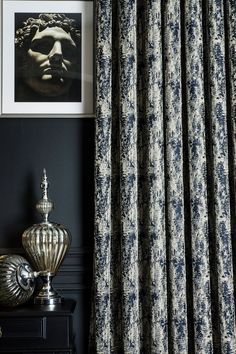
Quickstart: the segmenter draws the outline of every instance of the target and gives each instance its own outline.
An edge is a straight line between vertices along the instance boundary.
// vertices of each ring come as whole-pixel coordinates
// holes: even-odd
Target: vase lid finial
[[[36,208],[39,213],[43,216],[44,220],[44,222],[48,222],[48,217],[50,212],[52,211],[54,207],[53,203],[48,197],[48,193],[49,183],[46,172],[46,171],[45,167],[43,170],[43,174],[40,186],[42,190],[42,197],[38,202],[36,205]]]

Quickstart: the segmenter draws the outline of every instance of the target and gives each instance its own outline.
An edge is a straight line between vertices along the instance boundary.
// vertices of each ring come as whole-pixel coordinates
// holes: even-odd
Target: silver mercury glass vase
[[[33,294],[35,287],[35,279],[37,275],[32,269],[28,261],[23,257],[19,255],[2,255],[0,258],[0,305],[12,307],[20,305],[28,301]]]
[[[39,292],[34,298],[34,304],[42,304],[53,305],[61,303],[62,298],[54,289],[52,285],[52,279],[56,274],[70,246],[71,241],[71,237],[69,232],[63,225],[54,223],[48,220],[49,214],[54,208],[53,202],[48,197],[48,191],[49,183],[46,175],[46,171],[44,168],[41,185],[42,193],[42,197],[36,205],[36,209],[43,216],[43,220],[40,224],[35,224],[23,232],[22,241],[23,247],[30,259],[35,270],[37,271],[43,282],[43,286]]]

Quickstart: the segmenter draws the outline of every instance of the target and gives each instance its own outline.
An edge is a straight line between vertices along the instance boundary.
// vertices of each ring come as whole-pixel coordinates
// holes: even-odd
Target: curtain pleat
[[[136,100],[137,94],[137,57],[136,34],[136,1],[123,0],[119,2],[119,18],[125,19],[119,23],[119,78],[125,78],[120,81],[120,90],[116,93],[119,95],[120,111],[119,121],[120,127],[120,155],[120,226],[121,248],[121,261],[120,263],[122,275],[122,325],[124,333],[123,338],[123,345],[124,351],[128,352],[131,347],[134,352],[139,352],[139,290],[138,241],[138,210],[137,206],[138,196],[138,191],[137,187],[138,179],[137,154],[137,104]]]
[[[96,0],[96,127],[95,198],[94,279],[91,324],[90,353],[161,354],[235,354],[236,350],[234,281],[236,244],[235,240],[236,224],[235,173],[236,157],[236,3],[232,0],[184,0]]]
[[[229,155],[229,164],[231,175],[231,188],[230,192],[231,202],[231,215],[232,213],[231,224],[232,228],[231,232],[232,236],[233,258],[234,277],[236,273],[236,240],[235,236],[236,228],[236,201],[235,197],[236,183],[236,168],[235,170],[236,162],[236,95],[236,3],[234,0],[230,0],[226,1],[226,5],[225,7],[227,12],[225,20],[227,33],[226,34],[227,39],[226,46],[226,50],[228,62],[226,63],[228,84],[227,89],[227,102],[228,104],[227,111],[229,119]],[[234,279],[234,294],[236,294],[236,282]],[[234,349],[235,351],[236,346],[235,344]]]
[[[213,173],[214,195],[214,218],[215,234],[216,268],[214,270],[213,278],[217,270],[217,279],[215,279],[217,286],[217,308],[213,311],[218,311],[220,338],[219,347],[223,353],[235,351],[235,317],[233,285],[232,248],[230,218],[230,206],[229,183],[228,177],[229,173],[228,164],[228,138],[226,114],[226,92],[226,74],[225,51],[224,5],[222,1],[209,1],[209,52],[210,98],[211,130],[213,157]]]
[[[165,181],[164,148],[165,140],[164,136],[163,105],[162,34],[162,15],[161,2],[140,1],[138,3],[137,43],[138,47],[138,70],[137,74],[138,96],[138,175],[139,179],[138,184],[139,249],[139,259],[140,321],[140,335],[141,341],[140,352],[168,352],[168,337],[167,288],[166,249],[166,241],[165,232],[166,228],[165,213]]]
[[[191,228],[189,232],[191,236],[193,292],[194,296],[193,303],[195,352],[201,354],[213,353],[212,333],[210,279],[209,246],[208,211],[207,198],[207,178],[206,155],[205,112],[205,103],[203,43],[202,12],[201,1],[198,0],[185,3],[185,35],[186,61],[186,84],[188,127],[188,144],[190,189],[190,206]]]
[[[111,136],[112,128],[111,130],[112,84],[112,67],[111,63],[112,43],[112,2],[109,0],[100,1],[100,6],[97,6],[97,18],[100,18],[100,23],[96,30],[97,35],[96,46],[97,50],[96,55],[97,62],[96,73],[97,80],[96,89],[97,100],[104,103],[97,107],[96,142],[97,140],[95,156],[99,163],[95,167],[96,182],[95,187],[95,206],[96,212],[95,229],[96,239],[94,245],[94,251],[96,255],[96,262],[94,271],[96,274],[95,291],[96,295],[93,314],[95,327],[94,332],[99,340],[96,340],[96,344],[93,350],[97,353],[111,353],[111,335],[110,326],[112,318],[111,303],[111,274],[110,270],[111,258],[111,207]]]
[[[182,121],[182,92],[181,69],[181,18],[180,1],[165,1],[164,12],[163,37],[164,35],[164,61],[165,59],[164,72],[165,76],[164,81],[165,98],[164,107],[165,116],[166,152],[166,162],[165,166],[166,172],[167,219],[168,261],[168,275],[169,336],[170,351],[181,353],[187,353],[188,344],[187,327],[187,310],[186,287],[185,239],[184,210],[183,162]]]

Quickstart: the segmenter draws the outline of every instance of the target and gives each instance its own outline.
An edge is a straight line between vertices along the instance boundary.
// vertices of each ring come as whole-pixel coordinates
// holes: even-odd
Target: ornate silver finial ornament
[[[24,303],[28,301],[33,294],[35,287],[35,279],[36,275],[33,271],[28,261],[23,257],[19,255],[2,255],[0,258],[0,304],[3,306],[13,307]]]
[[[43,170],[43,175],[40,187],[41,187],[42,191],[42,199],[40,199],[36,205],[36,208],[39,213],[43,216],[44,220],[44,222],[47,222],[48,220],[49,213],[53,210],[54,206],[53,202],[48,199],[48,192],[49,184],[46,173],[46,169]]]
[[[22,236],[22,244],[31,261],[34,268],[42,279],[43,285],[41,289],[34,299],[34,303],[45,304],[56,304],[61,303],[61,297],[53,288],[52,283],[52,279],[56,274],[70,246],[71,241],[71,237],[69,232],[63,225],[51,222],[48,220],[50,212],[53,210],[53,202],[48,197],[48,190],[49,184],[45,169],[44,169],[41,183],[42,197],[36,205],[36,209],[43,216],[43,220],[40,224],[35,224],[26,230],[24,232]]]

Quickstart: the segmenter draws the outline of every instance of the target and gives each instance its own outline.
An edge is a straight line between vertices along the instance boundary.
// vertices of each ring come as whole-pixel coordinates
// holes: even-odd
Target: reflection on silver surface
[[[0,304],[4,306],[16,306],[24,303],[29,300],[32,295],[34,291],[35,285],[35,275],[30,265],[27,260],[23,257],[18,255],[2,255],[0,258]]]
[[[55,304],[61,302],[61,298],[52,287],[52,278],[57,273],[58,269],[61,264],[70,245],[71,239],[69,231],[62,225],[54,223],[48,221],[48,216],[53,208],[53,203],[48,198],[47,191],[49,183],[48,182],[45,169],[44,171],[41,186],[43,192],[42,199],[37,203],[36,208],[43,217],[44,221],[42,223],[36,224],[26,230],[25,231],[22,236],[22,244],[31,261],[34,268],[39,274],[43,281],[43,286],[40,292],[35,298],[35,303],[48,304]]]

